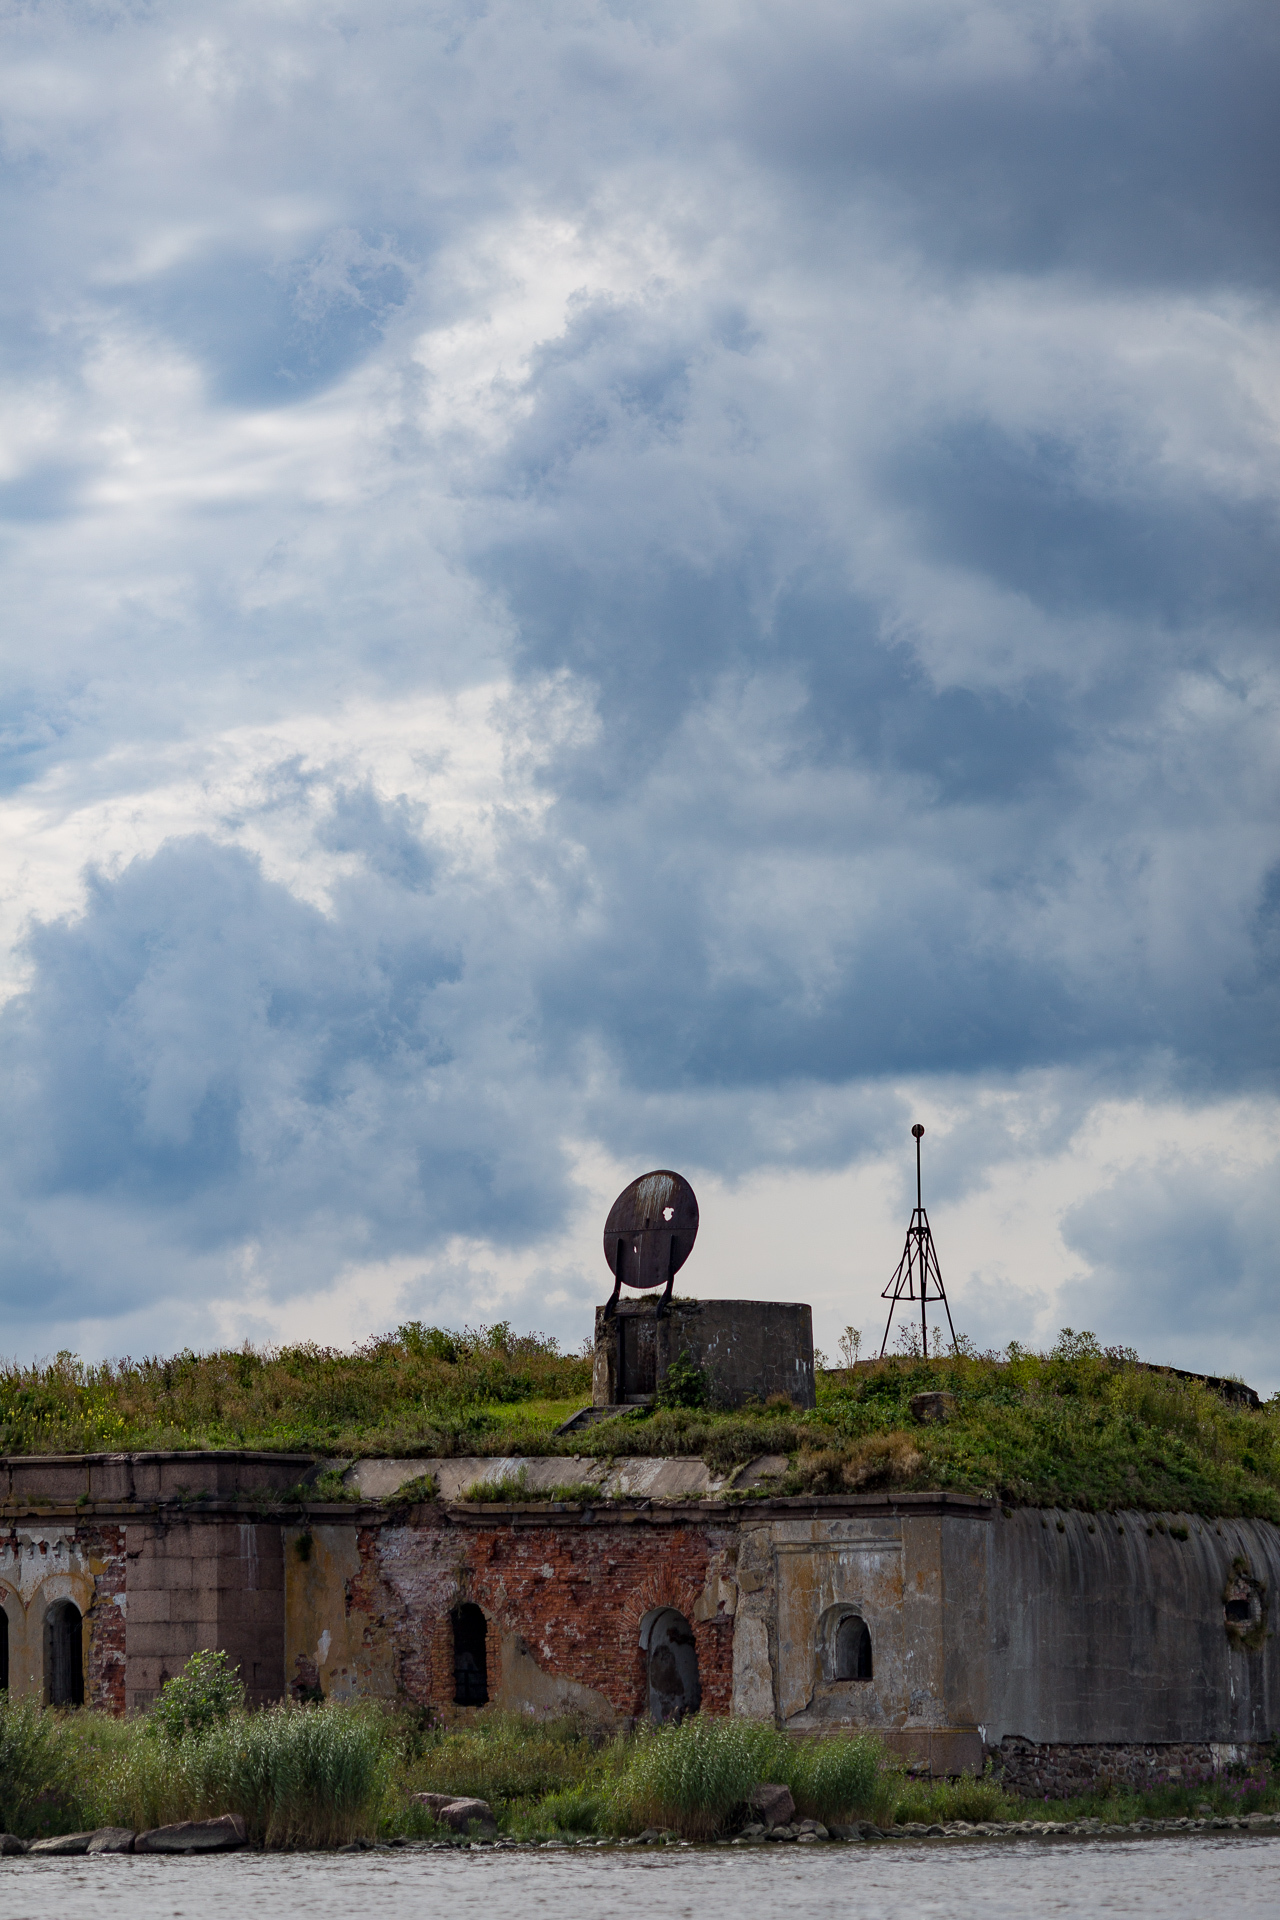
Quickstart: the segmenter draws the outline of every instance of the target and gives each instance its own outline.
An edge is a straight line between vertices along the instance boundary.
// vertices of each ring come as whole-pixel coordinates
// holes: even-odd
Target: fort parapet
[[[875,1730],[906,1758],[937,1774],[979,1767],[994,1753],[1016,1782],[1045,1793],[1104,1773],[1143,1782],[1248,1756],[1278,1730],[1280,1659],[1268,1616],[1280,1571],[1280,1530],[1266,1521],[1009,1509],[981,1498],[943,1493],[777,1497],[780,1457],[719,1476],[699,1460],[365,1460],[346,1467],[344,1501],[317,1500],[312,1483],[327,1463],[306,1455],[186,1454],[11,1459],[1,1463],[0,1647],[12,1691],[121,1713],[144,1708],[197,1647],[225,1647],[258,1703],[281,1697],[402,1698],[464,1718],[487,1701],[536,1715],[576,1710],[612,1727],[699,1709],[768,1719],[797,1734],[837,1727]],[[514,1481],[523,1497],[499,1502],[462,1498],[477,1480]]]

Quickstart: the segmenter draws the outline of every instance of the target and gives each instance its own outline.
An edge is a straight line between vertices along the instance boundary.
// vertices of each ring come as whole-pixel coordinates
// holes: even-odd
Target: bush
[[[706,1370],[692,1361],[686,1352],[680,1351],[672,1360],[656,1390],[654,1398],[655,1406],[667,1408],[703,1408],[709,1403],[709,1384]]]
[[[673,1828],[689,1838],[708,1838],[721,1831],[760,1781],[785,1779],[792,1752],[787,1738],[766,1722],[695,1716],[677,1726],[662,1727],[638,1736],[614,1796],[614,1813],[625,1825]]]
[[[188,1736],[199,1738],[244,1706],[244,1688],[237,1668],[231,1665],[225,1652],[205,1649],[196,1652],[188,1660],[182,1672],[165,1683],[150,1711],[149,1729],[174,1741]]]

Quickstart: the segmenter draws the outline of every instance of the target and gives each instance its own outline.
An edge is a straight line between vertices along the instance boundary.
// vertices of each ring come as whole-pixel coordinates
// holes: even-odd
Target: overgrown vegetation
[[[929,1362],[909,1352],[859,1364],[853,1328],[845,1331],[845,1367],[822,1376],[816,1410],[801,1411],[778,1401],[725,1414],[695,1403],[639,1408],[563,1437],[553,1429],[590,1396],[590,1364],[540,1335],[514,1336],[507,1324],[457,1333],[412,1322],[350,1354],[306,1347],[83,1365],[65,1353],[44,1367],[0,1369],[0,1451],[15,1453],[140,1448],[246,1447],[306,1451],[342,1459],[371,1454],[417,1457],[472,1455],[700,1456],[721,1473],[768,1453],[789,1456],[788,1493],[870,1491],[881,1487],[944,1488],[993,1495],[1007,1505],[1131,1508],[1280,1518],[1280,1395],[1258,1410],[1233,1404],[1206,1385],[1142,1368],[1128,1351],[1102,1349],[1092,1335],[1065,1331],[1051,1352],[978,1354],[966,1345]],[[953,1396],[951,1418],[933,1425],[912,1416],[912,1397],[929,1390]],[[687,1368],[667,1397],[678,1402],[704,1398],[700,1369]],[[333,1497],[354,1497],[336,1473],[316,1485]]]
[[[789,1784],[800,1815],[831,1823],[870,1818],[878,1825],[961,1820],[1098,1818],[1108,1823],[1195,1813],[1233,1814],[1280,1809],[1280,1780],[1269,1767],[1171,1783],[1142,1795],[1108,1788],[1072,1802],[1028,1802],[1006,1793],[997,1778],[924,1783],[906,1779],[872,1736],[838,1735],[794,1742],[768,1724],[698,1715],[679,1726],[614,1737],[576,1716],[542,1722],[488,1708],[461,1725],[443,1727],[418,1710],[330,1703],[246,1713],[236,1702],[225,1665],[214,1673],[188,1667],[163,1710],[126,1722],[88,1711],[57,1712],[0,1693],[0,1800],[5,1828],[28,1837],[111,1824],[135,1829],[229,1812],[242,1814],[254,1844],[271,1848],[330,1847],[377,1836],[450,1837],[413,1796],[427,1790],[488,1800],[503,1834],[519,1839],[635,1833],[648,1826],[705,1839],[742,1825],[751,1788],[765,1779]]]
[[[501,1432],[505,1444],[514,1434],[534,1450],[554,1426],[590,1396],[590,1360],[561,1354],[554,1340],[537,1334],[515,1336],[507,1323],[455,1332],[410,1322],[348,1354],[312,1345],[227,1351],[86,1365],[66,1351],[42,1366],[0,1366],[0,1453],[212,1448],[262,1448],[346,1457],[365,1454],[440,1456],[487,1450],[482,1441]]]

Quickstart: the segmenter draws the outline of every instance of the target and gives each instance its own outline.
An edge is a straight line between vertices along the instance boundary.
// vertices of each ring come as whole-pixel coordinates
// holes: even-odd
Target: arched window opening
[[[9,1685],[9,1623],[7,1611],[0,1602],[0,1690],[7,1690]]]
[[[49,1607],[45,1622],[45,1672],[47,1701],[51,1706],[83,1706],[84,1700],[82,1615],[71,1600],[59,1600]]]
[[[655,1615],[642,1642],[647,1648],[647,1684],[649,1717],[655,1724],[678,1723],[699,1708],[701,1695],[695,1638],[686,1618],[674,1609],[664,1609]]]
[[[455,1705],[480,1706],[488,1702],[486,1637],[487,1625],[484,1614],[478,1605],[468,1602],[455,1607],[451,1616],[453,1630]]]
[[[870,1681],[873,1677],[872,1643],[868,1627],[861,1616],[853,1613],[842,1616],[836,1627],[832,1648],[832,1678],[836,1681]]]

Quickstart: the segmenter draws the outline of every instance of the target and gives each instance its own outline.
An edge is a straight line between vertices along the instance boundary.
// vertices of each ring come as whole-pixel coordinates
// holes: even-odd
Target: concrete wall
[[[947,1658],[955,1627],[964,1634],[983,1619],[981,1582],[991,1510],[983,1503],[908,1496],[897,1502],[869,1499],[861,1503],[813,1502],[805,1516],[743,1515],[737,1566],[738,1597],[734,1662],[734,1711],[754,1717],[770,1717],[793,1733],[816,1733],[839,1726],[875,1730],[907,1758],[928,1760],[939,1773],[981,1767],[982,1746],[971,1688]],[[865,1681],[833,1679],[826,1658],[834,1625],[846,1611],[858,1614],[871,1632],[873,1676]]]
[[[815,1406],[815,1392],[811,1311],[807,1304],[762,1301],[674,1300],[667,1314],[656,1319],[657,1299],[620,1300],[615,1315],[606,1319],[604,1307],[596,1308],[593,1404],[616,1405],[630,1397],[618,1372],[619,1320],[625,1323],[623,1338],[651,1343],[655,1359],[654,1380],[658,1385],[679,1353],[706,1370],[713,1405],[736,1408],[751,1398],[762,1400],[783,1393],[798,1407]]]
[[[989,1529],[985,1577],[991,1621],[986,1653],[955,1648],[957,1681],[985,1703],[982,1716],[991,1745],[1009,1735],[1040,1743],[1117,1742],[1257,1742],[1280,1731],[1280,1641],[1275,1637],[1275,1597],[1280,1576],[1280,1530],[1269,1522],[1133,1513],[1091,1515],[1017,1510],[997,1516]],[[1227,1631],[1223,1597],[1237,1559],[1263,1591],[1269,1620],[1260,1644],[1251,1649]]]

